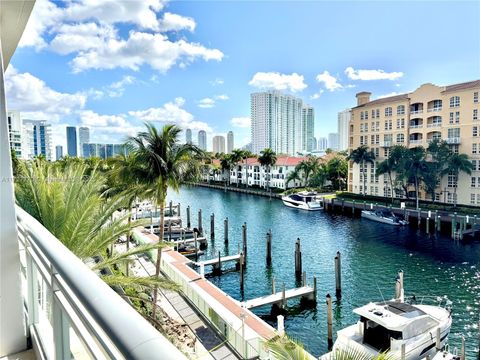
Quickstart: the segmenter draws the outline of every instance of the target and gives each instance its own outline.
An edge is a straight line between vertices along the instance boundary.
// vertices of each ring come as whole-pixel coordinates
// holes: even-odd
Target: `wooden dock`
[[[287,299],[288,300],[300,297],[303,298],[307,298],[314,301],[315,297],[316,290],[314,287],[306,286],[301,287],[284,291],[283,290],[274,294],[269,295],[249,300],[242,302],[242,306],[247,309],[251,309],[267,305],[282,304],[282,307],[286,306]]]
[[[186,238],[182,239],[178,238],[174,240],[168,240],[168,234],[165,234],[164,237],[164,241],[168,242],[171,244],[176,245],[189,244],[193,244],[195,243],[195,239],[193,237],[191,238]],[[197,237],[197,243],[202,246],[206,246],[208,244],[207,242],[207,238],[205,237]]]
[[[241,257],[240,253],[235,255],[228,256],[217,258],[213,258],[213,259],[196,262],[193,262],[193,265],[200,267],[201,266],[209,266],[213,265],[214,266],[219,264],[220,263],[224,263],[233,261],[238,262],[239,262]]]

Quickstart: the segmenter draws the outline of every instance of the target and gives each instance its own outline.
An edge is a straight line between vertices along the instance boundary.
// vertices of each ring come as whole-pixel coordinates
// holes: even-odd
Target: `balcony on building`
[[[411,115],[422,114],[423,112],[423,103],[414,103],[410,105],[410,113]]]
[[[382,147],[390,147],[394,144],[392,144],[392,140],[385,140],[384,142],[383,140]]]
[[[439,131],[433,131],[428,133],[427,134],[427,143],[430,143],[434,141],[435,140],[442,140],[442,133]]]
[[[412,118],[409,123],[409,127],[412,129],[418,128],[422,128],[423,126],[423,119],[421,118]]]
[[[412,145],[421,145],[423,141],[423,134],[421,133],[411,133],[409,139],[409,144]]]
[[[461,141],[460,137],[449,137],[445,139],[447,143],[453,145],[460,144],[461,142]]]
[[[440,116],[431,116],[427,118],[427,128],[434,128],[441,127],[442,125],[442,117]]]
[[[427,112],[438,112],[442,110],[442,100],[438,99],[434,99],[436,100],[429,101],[427,104]]]

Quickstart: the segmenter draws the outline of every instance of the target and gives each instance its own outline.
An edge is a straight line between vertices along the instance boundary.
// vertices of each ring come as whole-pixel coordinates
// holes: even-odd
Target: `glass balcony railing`
[[[36,220],[22,209],[17,206],[16,210],[20,252],[22,285],[25,306],[27,326],[36,345],[48,359],[146,359],[154,357],[164,359],[187,359],[184,355],[144,319],[141,315],[106,284],[77,257]]]

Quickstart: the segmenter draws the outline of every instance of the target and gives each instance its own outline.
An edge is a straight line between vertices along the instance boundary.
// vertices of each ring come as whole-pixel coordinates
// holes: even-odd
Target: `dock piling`
[[[327,314],[327,334],[328,344],[328,348],[330,351],[333,345],[333,327],[332,306],[332,300],[330,294],[326,294]]]
[[[277,318],[277,327],[278,335],[283,336],[285,332],[284,329],[284,316],[282,315],[278,315]]]
[[[197,234],[198,233],[194,232],[194,240],[195,254],[195,258],[198,263],[198,250],[199,250],[197,242]]]
[[[191,227],[191,219],[190,215],[191,215],[190,211],[191,209],[189,205],[188,205],[186,210],[187,222],[187,228],[190,229]]]
[[[229,239],[228,238],[228,217],[224,219],[224,242],[227,243],[228,243]]]
[[[402,302],[403,302],[404,294],[404,287],[403,281],[404,275],[403,270],[400,270],[397,275],[395,285],[395,300]]]
[[[336,296],[339,300],[341,297],[341,255],[339,251],[337,251],[335,258],[335,272],[336,292]]]
[[[465,339],[463,335],[462,334],[461,342],[460,359],[461,360],[465,360]]]
[[[431,232],[429,231],[430,225],[430,217],[427,217],[426,222],[426,233],[428,234]]]
[[[198,229],[201,236],[203,236],[203,232],[202,217],[202,209],[199,209],[198,212]]]
[[[437,351],[441,351],[441,330],[439,326],[436,330],[436,341],[435,346]]]
[[[276,290],[275,276],[274,278],[273,276],[272,281],[272,294],[275,294]]]
[[[245,221],[244,224],[242,226],[242,237],[243,251],[245,259],[246,261],[247,255],[247,224]]]
[[[215,217],[213,212],[210,217],[210,235],[213,240],[215,236]]]
[[[352,203],[352,216],[356,215],[355,214],[355,200],[353,200]]]
[[[302,264],[300,238],[297,238],[297,240],[295,244],[295,275],[297,279],[301,278],[302,270]]]
[[[406,347],[405,343],[402,343],[401,348],[401,353],[400,358],[401,360],[405,360],[406,358]]]
[[[306,285],[306,271],[303,271],[302,276],[302,287],[305,287]]]
[[[172,239],[172,225],[171,220],[169,220],[168,225],[168,238],[170,242]]]
[[[240,267],[240,288],[243,293],[244,287],[244,256],[243,252],[240,252],[240,257],[239,261]]]
[[[421,209],[419,208],[417,212],[417,226],[420,231],[421,225]]]
[[[285,287],[285,283],[283,283],[282,286],[282,293],[281,308],[284,309],[285,309],[286,305]]]
[[[271,229],[267,232],[266,237],[266,262],[267,266],[271,266],[272,262],[272,254],[271,256],[272,248],[272,234]]]
[[[313,300],[316,304],[317,298],[317,279],[315,275],[313,278]]]

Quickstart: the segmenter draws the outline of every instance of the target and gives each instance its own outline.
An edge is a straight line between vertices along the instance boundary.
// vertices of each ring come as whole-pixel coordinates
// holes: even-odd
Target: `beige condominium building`
[[[429,83],[421,86],[413,92],[370,101],[371,92],[361,92],[357,94],[357,106],[352,108],[349,129],[349,151],[365,144],[375,152],[376,159],[374,164],[368,164],[363,170],[360,165],[349,162],[348,190],[355,193],[363,193],[363,174],[367,177],[366,188],[367,195],[390,196],[390,188],[388,184],[388,176],[376,176],[376,165],[387,157],[393,145],[403,145],[407,147],[422,146],[426,148],[432,139],[442,139],[450,144],[452,151],[467,154],[475,168],[471,175],[461,173],[458,180],[452,175],[444,176],[436,192],[436,201],[454,202],[454,187],[457,186],[457,199],[459,204],[480,205],[480,125],[479,110],[480,80],[445,86],[437,86]],[[430,200],[430,196],[421,191],[420,198]]]

